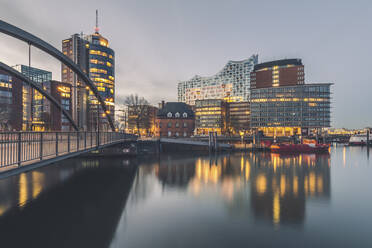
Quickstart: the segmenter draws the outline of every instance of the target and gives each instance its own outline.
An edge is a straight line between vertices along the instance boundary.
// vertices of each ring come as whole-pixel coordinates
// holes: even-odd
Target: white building
[[[253,55],[249,58],[241,61],[229,61],[222,70],[213,76],[207,77],[203,77],[196,75],[192,79],[178,83],[178,102],[184,102],[190,105],[195,105],[195,100],[216,99],[226,99],[232,101],[249,101],[250,79],[250,73],[253,71],[254,67],[258,62],[258,55]]]

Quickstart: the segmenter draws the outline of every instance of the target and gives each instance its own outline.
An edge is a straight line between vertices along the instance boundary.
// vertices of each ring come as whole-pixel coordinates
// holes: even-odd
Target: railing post
[[[40,160],[42,160],[43,154],[43,134],[44,133],[40,132],[40,143],[39,141],[40,145]]]
[[[80,137],[80,132],[76,132],[77,137],[77,141],[76,144],[77,142],[77,147],[76,151],[79,151],[79,145],[80,141],[79,143]]]
[[[93,138],[92,131],[90,131],[90,148],[94,147],[93,146],[93,142],[92,140]]]
[[[97,149],[99,146],[100,139],[99,134],[101,133],[97,132],[96,131],[97,136],[96,134],[97,140]]]
[[[56,149],[55,147],[56,152],[56,156],[58,156],[58,134],[57,131],[55,136],[56,140]]]
[[[85,130],[84,135],[84,149],[88,148],[87,147],[86,136],[87,138],[87,133]]]
[[[18,166],[21,166],[21,138],[22,140],[21,134],[23,133],[19,132],[18,135]]]
[[[70,153],[70,132],[68,132],[68,153]]]

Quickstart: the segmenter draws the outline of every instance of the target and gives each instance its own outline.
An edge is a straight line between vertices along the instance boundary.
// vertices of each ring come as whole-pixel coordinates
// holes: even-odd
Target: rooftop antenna
[[[96,9],[96,20],[95,33],[99,34],[97,33],[99,33],[98,20],[98,9]]]

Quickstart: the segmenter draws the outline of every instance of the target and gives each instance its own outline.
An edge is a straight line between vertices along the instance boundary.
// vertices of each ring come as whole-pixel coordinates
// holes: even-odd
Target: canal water
[[[24,174],[0,180],[0,237],[1,247],[213,247],[372,247],[372,158],[365,147],[332,147],[330,155],[303,154],[285,156],[267,153],[243,153],[215,155],[177,154],[137,159],[108,158],[104,159],[93,159],[81,158],[68,160]]]

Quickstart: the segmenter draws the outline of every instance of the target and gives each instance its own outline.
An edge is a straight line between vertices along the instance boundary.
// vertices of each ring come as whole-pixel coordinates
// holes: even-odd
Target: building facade
[[[72,115],[72,99],[71,95],[72,89],[71,84],[55,81],[49,81],[45,83],[47,88],[52,96],[60,103],[63,109],[71,115]],[[69,121],[62,113],[58,108],[49,102],[48,101],[48,105],[50,110],[49,114],[50,118],[50,126],[49,124],[50,130],[55,131],[71,131],[72,129],[71,125]]]
[[[241,61],[229,61],[222,70],[215,75],[210,77],[202,77],[197,75],[189,80],[178,83],[178,101],[191,105],[195,105],[197,100],[216,99],[222,99],[229,98],[235,101],[249,101],[250,75],[258,61],[258,55],[253,55],[249,58]]]
[[[282,59],[284,60],[279,60],[262,63],[254,66],[254,71],[251,72],[251,89],[272,87],[287,86],[304,84],[305,79],[304,66],[302,63],[301,59]]]
[[[226,133],[227,123],[228,118],[227,113],[227,104],[224,100],[216,99],[209,99],[207,100],[197,100],[195,104],[195,134],[200,135],[206,135],[210,132],[217,132],[218,136]]]
[[[290,86],[285,86],[251,89],[251,108],[250,119],[251,127],[263,131],[265,135],[272,136],[284,136],[301,135],[302,131],[319,128],[330,127],[330,88],[331,84],[328,83],[324,84],[305,84]]]
[[[23,83],[18,79],[8,75],[5,71],[0,70],[0,131],[21,131],[22,129],[23,118],[22,113],[23,108],[22,101],[22,91]]]
[[[22,105],[23,103],[22,112],[22,131],[44,131],[46,127],[46,120],[44,120],[46,109],[45,111],[45,107],[48,101],[43,97],[41,93],[27,85],[28,84],[23,83],[22,90]],[[14,68],[44,88],[44,83],[52,79],[52,72],[24,65],[15,65]]]
[[[228,102],[228,128],[227,133],[231,135],[239,135],[246,134],[250,129],[250,102],[246,101],[247,102]]]
[[[96,33],[89,35],[82,35],[75,34],[70,38],[62,41],[62,50],[64,54],[70,57],[73,61],[79,65],[82,70],[88,74],[90,78],[95,84],[99,93],[106,104],[107,112],[103,113],[99,105],[100,105],[93,92],[89,91],[73,71],[62,64],[62,81],[72,84],[72,93],[73,117],[81,129],[88,130],[95,130],[99,124],[103,130],[110,127],[106,118],[102,118],[108,113],[114,121],[115,83],[115,55],[113,50],[109,46],[108,40],[101,35],[96,27]]]
[[[72,116],[75,121],[80,129],[87,130],[88,108],[88,96],[89,92],[86,88],[82,80],[69,68],[63,64],[61,69],[62,73],[61,78],[63,82],[70,83],[72,87]],[[74,34],[68,39],[62,40],[62,52],[78,65],[83,72],[89,74],[89,44],[82,34]]]
[[[195,123],[195,118],[194,113],[191,107],[185,103],[177,102],[170,102],[166,103],[162,102],[161,108],[157,111],[155,130],[155,135],[158,137],[189,137],[193,135]]]

